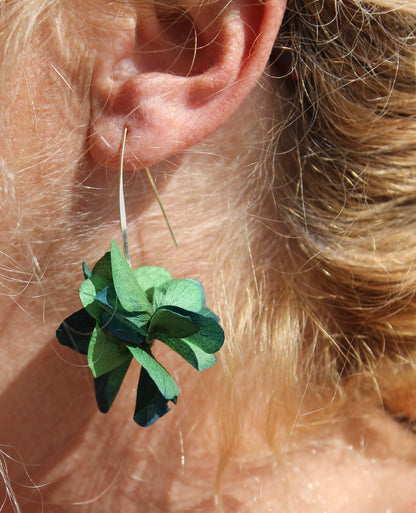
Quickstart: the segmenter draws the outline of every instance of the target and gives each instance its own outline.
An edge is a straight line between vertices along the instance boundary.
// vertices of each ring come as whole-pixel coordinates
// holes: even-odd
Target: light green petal
[[[135,346],[127,345],[128,348],[133,356],[146,370],[153,381],[154,381],[162,395],[169,400],[176,400],[179,393],[179,389],[176,383],[163,366],[157,362],[149,350],[144,349],[140,346]]]
[[[107,287],[110,283],[107,279],[101,276],[93,274],[89,279],[85,280],[81,285],[79,290],[79,294],[81,302],[89,314],[97,320],[99,321],[102,310],[101,306],[93,301],[97,293]]]
[[[122,306],[126,311],[131,313],[136,312],[141,312],[145,311],[151,313],[151,306],[144,291],[141,289],[133,272],[120,249],[114,240],[111,245],[111,261],[113,281],[117,296]]]
[[[95,378],[96,378],[114,369],[130,358],[130,353],[124,344],[122,343],[108,331],[96,327],[92,334],[88,350],[88,364]]]
[[[185,279],[181,280],[172,280],[160,286],[155,288],[153,302],[154,309],[163,306],[176,306],[186,310],[197,312],[201,309],[205,302],[204,293],[201,285],[198,281],[191,279]]]
[[[169,272],[162,267],[148,266],[143,266],[134,270],[133,272],[139,284],[142,289],[146,294],[150,302],[154,301],[153,300],[153,292],[154,288],[163,284],[166,282],[171,280],[171,276]]]

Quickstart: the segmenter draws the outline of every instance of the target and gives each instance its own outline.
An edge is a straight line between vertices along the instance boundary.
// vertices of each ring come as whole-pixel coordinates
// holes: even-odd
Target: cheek
[[[88,106],[75,94],[65,76],[65,71],[60,69],[47,59],[34,55],[26,65],[14,70],[13,74],[7,79],[0,103],[5,106],[1,120],[2,142],[0,147],[3,157],[9,168],[13,169],[18,179],[17,184],[36,186],[44,178],[50,178],[61,169],[61,173],[75,164],[82,149],[88,119]]]
[[[0,258],[0,267],[7,270],[6,281],[13,295],[22,290],[13,278],[17,275],[29,280],[34,272],[34,261],[38,267],[37,274],[44,276],[47,269],[51,269],[51,260],[54,261],[66,228],[65,219],[69,217],[81,157],[85,150],[85,136],[88,128],[89,106],[86,97],[79,84],[80,80],[53,52],[46,55],[44,46],[42,51],[28,51],[19,64],[9,69],[0,91],[0,198],[2,214],[0,220],[0,239],[2,243]]]
[[[18,196],[23,195],[25,200],[32,198],[39,191],[45,190],[45,184],[52,180],[58,175],[60,180],[65,180],[64,175],[74,168],[83,149],[89,118],[89,81],[91,74],[93,52],[89,52],[76,36],[81,28],[74,25],[68,14],[60,11],[55,15],[51,14],[50,20],[40,23],[24,47],[25,51],[13,56],[0,71],[4,72],[5,78],[0,89],[0,103],[2,107],[0,115],[0,151],[5,163],[15,176]]]

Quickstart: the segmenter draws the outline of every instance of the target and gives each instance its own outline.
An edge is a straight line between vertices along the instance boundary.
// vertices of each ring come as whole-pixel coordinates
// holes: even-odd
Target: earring
[[[168,402],[176,403],[179,392],[177,384],[166,370],[152,355],[152,344],[157,340],[167,345],[199,371],[209,368],[216,363],[215,353],[223,346],[224,333],[219,323],[219,318],[206,306],[203,288],[198,281],[190,278],[174,280],[166,269],[160,267],[144,266],[133,270],[130,265],[126,231],[123,185],[123,159],[127,130],[125,129],[121,147],[120,170],[120,215],[123,239],[124,255],[115,240],[111,244],[111,250],[102,257],[91,270],[83,263],[84,280],[79,288],[79,296],[83,307],[63,321],[56,333],[58,341],[81,354],[87,355],[88,364],[93,375],[97,405],[102,414],[108,412],[115,399],[132,360],[136,360],[141,366],[135,409],[133,419],[140,426],[147,427],[169,411]],[[173,234],[148,169],[146,170],[170,230]]]

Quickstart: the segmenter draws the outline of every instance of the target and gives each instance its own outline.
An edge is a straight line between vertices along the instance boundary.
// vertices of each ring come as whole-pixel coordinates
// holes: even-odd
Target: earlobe
[[[263,2],[259,0],[237,0],[226,6],[220,3],[183,10],[176,9],[168,12],[158,12],[154,9],[123,19],[123,26],[109,34],[112,42],[106,41],[96,63],[91,92],[90,152],[96,163],[114,168],[118,166],[120,141],[125,126],[129,130],[125,156],[125,168],[132,169],[152,165],[198,142],[221,125],[250,91],[264,70],[283,15],[285,0],[274,0]]]

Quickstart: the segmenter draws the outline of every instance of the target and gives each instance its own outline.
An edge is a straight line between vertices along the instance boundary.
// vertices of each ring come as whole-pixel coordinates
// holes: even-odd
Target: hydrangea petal
[[[159,339],[171,348],[195,368],[200,371],[204,370],[216,364],[216,356],[210,353],[206,353],[197,346],[180,339],[161,337]]]
[[[145,368],[165,399],[175,401],[179,393],[178,387],[176,383],[166,370],[160,363],[156,361],[152,354],[150,353],[150,349],[145,349],[141,346],[135,346],[127,345],[134,358]]]
[[[130,356],[127,360],[113,370],[94,379],[94,383],[97,406],[102,413],[107,413],[112,405],[117,395],[129,366],[132,358]]]
[[[81,354],[87,355],[88,351],[88,346],[96,323],[95,319],[90,316],[84,308],[82,308],[63,321],[56,332],[57,340],[63,345],[67,346]]]
[[[209,317],[213,319],[219,323],[220,322],[220,318],[211,310],[208,307],[204,305],[199,311],[198,313],[203,316],[205,317]]]
[[[117,298],[114,286],[110,285],[98,293],[94,299],[99,303],[111,314],[111,316],[128,325],[133,330],[137,330],[142,334],[144,334],[151,316],[148,312],[137,312],[131,313],[123,309]],[[102,313],[100,320],[102,320],[104,314]],[[106,317],[107,321],[109,318],[107,315]]]
[[[96,295],[94,299],[109,310],[111,311],[115,310],[119,306],[121,309],[121,305],[116,305],[118,302],[114,286],[115,285],[111,284],[110,285],[99,291]]]
[[[168,405],[168,401],[161,393],[159,389],[144,367],[142,367],[139,380],[137,394],[136,405],[133,420],[142,427],[148,427],[152,424],[159,418],[164,415],[169,411]]]
[[[153,302],[153,294],[154,288],[159,286],[172,279],[170,273],[166,269],[162,267],[148,266],[143,266],[134,270],[133,272],[141,288],[145,292],[149,302]]]
[[[130,354],[125,345],[119,342],[119,340],[108,331],[100,327],[96,327],[92,334],[88,350],[88,364],[95,378],[107,373],[119,366],[125,361],[130,358]]]
[[[111,258],[110,252],[106,252],[104,256],[98,260],[98,261],[94,266],[92,272],[92,274],[99,275],[111,282],[113,281],[112,277]]]
[[[123,341],[135,344],[135,345],[140,344],[144,342],[146,337],[146,331],[132,324],[125,322],[126,318],[116,316],[112,313],[108,312],[104,312],[101,317],[101,325],[111,332],[114,336]]]
[[[222,347],[224,340],[224,331],[215,319],[210,316],[206,316],[190,311],[184,311],[183,309],[173,306],[164,307],[178,313],[189,317],[198,328],[197,332],[187,337],[181,337],[186,342],[192,344],[198,347],[206,353],[215,353]]]
[[[148,338],[151,340],[158,338],[162,335],[169,338],[181,338],[190,336],[197,332],[199,328],[192,321],[189,316],[186,316],[166,308],[161,307],[156,310],[151,319],[148,332]]]
[[[201,284],[197,280],[191,279],[185,279],[181,280],[172,280],[158,287],[156,287],[154,291],[153,304],[154,309],[163,306],[169,305],[179,307],[183,309],[197,312],[201,309],[205,302],[204,292]]]
[[[102,310],[99,304],[95,303],[95,297],[99,291],[107,287],[109,283],[107,279],[101,276],[92,274],[91,278],[84,280],[80,287],[79,292],[79,296],[82,304],[89,314],[97,320],[99,320]]]
[[[83,261],[82,265],[84,277],[85,279],[89,279],[91,277],[92,273],[87,266],[88,265],[84,262]]]
[[[151,313],[152,309],[145,293],[141,288],[138,283],[133,272],[120,249],[114,240],[111,245],[111,261],[112,273],[114,285],[118,299],[125,310],[129,312],[140,312],[145,311]]]

